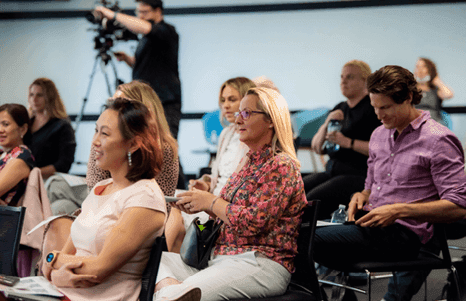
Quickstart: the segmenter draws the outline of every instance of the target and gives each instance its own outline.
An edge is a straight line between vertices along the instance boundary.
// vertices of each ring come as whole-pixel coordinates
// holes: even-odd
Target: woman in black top
[[[31,150],[35,158],[37,167],[41,169],[43,179],[47,178],[57,172],[67,173],[74,161],[74,156],[76,145],[74,132],[68,119],[65,107],[61,99],[58,91],[55,85],[50,79],[44,78],[37,78],[29,87],[28,101],[31,117],[31,127],[32,139],[28,146]]]

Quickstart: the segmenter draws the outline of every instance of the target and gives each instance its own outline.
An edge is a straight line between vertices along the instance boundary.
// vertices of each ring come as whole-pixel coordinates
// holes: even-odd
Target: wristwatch
[[[53,269],[53,265],[57,259],[60,252],[56,251],[54,251],[50,252],[46,257],[46,261],[48,265],[49,264]]]

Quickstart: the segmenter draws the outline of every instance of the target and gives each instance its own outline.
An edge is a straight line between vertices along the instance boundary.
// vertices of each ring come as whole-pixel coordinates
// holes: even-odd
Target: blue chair
[[[318,169],[317,164],[315,157],[316,155],[311,149],[312,139],[326,119],[329,111],[329,109],[324,107],[310,110],[304,110],[296,113],[291,116],[291,120],[294,134],[294,139],[296,137],[297,149],[304,149],[309,151],[310,153],[312,163],[315,173]],[[321,158],[322,164],[324,164],[324,160],[322,156]]]
[[[220,121],[221,112],[220,110],[216,110],[214,111],[205,113],[202,119],[204,130],[205,137],[208,143],[212,145],[217,145],[219,136],[223,129],[224,128]]]
[[[220,110],[216,110],[212,112],[207,112],[203,115],[202,120],[204,130],[204,134],[205,138],[209,145],[208,149],[196,150],[192,151],[195,153],[210,154],[209,166],[205,168],[208,169],[211,167],[212,163],[216,156],[218,140],[221,133],[224,128],[220,121],[221,112]],[[210,170],[204,172],[210,173]],[[202,174],[202,168],[201,171]]]
[[[444,123],[448,128],[448,129],[453,130],[453,126],[451,116],[447,112],[442,110],[443,111],[440,111],[441,116]]]

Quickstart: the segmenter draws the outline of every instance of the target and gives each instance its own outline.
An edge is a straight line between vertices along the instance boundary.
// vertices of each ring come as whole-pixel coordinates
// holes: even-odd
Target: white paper
[[[33,276],[31,277],[27,277],[21,278],[19,282],[12,287],[4,287],[0,288],[0,290],[3,290],[7,295],[12,293],[14,294],[37,295],[50,296],[59,298],[65,296],[57,290],[55,286],[54,286],[42,276]]]

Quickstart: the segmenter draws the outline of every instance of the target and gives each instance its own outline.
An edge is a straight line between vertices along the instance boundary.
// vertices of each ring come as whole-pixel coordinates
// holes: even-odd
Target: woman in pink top
[[[160,170],[163,160],[162,152],[157,140],[157,128],[151,112],[140,102],[116,98],[101,115],[96,124],[96,131],[92,142],[95,149],[97,166],[110,172],[111,178],[97,183],[82,205],[82,212],[72,224],[69,238],[61,251],[53,251],[47,254],[43,270],[44,275],[65,294],[72,300],[137,300],[141,286],[141,276],[149,257],[150,250],[157,236],[162,235],[166,216],[166,207],[162,192],[154,178]]]

